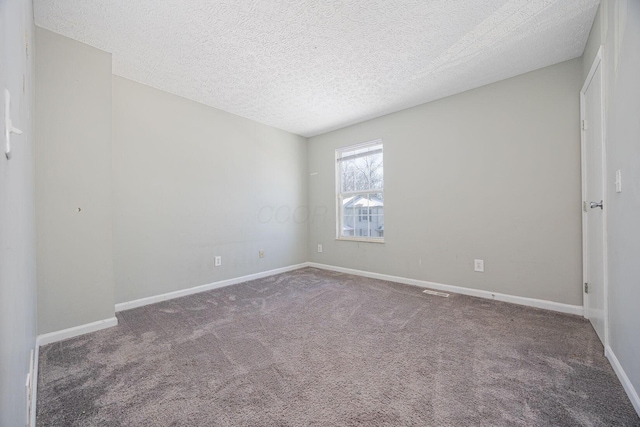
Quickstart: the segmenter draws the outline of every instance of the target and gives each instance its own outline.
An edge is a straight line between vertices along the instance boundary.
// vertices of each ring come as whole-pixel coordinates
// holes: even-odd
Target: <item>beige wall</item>
[[[584,77],[586,77],[598,48],[603,44],[603,62],[606,154],[607,164],[606,186],[608,194],[605,207],[607,211],[609,302],[609,344],[635,390],[636,396],[634,403],[640,415],[640,404],[636,397],[640,390],[640,316],[637,311],[640,300],[640,224],[638,220],[640,209],[640,25],[640,2],[633,0],[623,1],[602,1],[587,46],[594,46],[584,56]],[[622,170],[622,193],[615,193],[615,170]]]
[[[128,80],[113,76],[114,261],[116,282],[116,302],[120,303],[213,282],[300,263],[307,261],[306,193],[306,139]],[[222,266],[214,268],[214,256],[222,256]],[[258,258],[259,250],[265,250],[265,258]]]
[[[111,55],[107,53],[40,28],[36,28],[36,39],[36,183],[37,272],[38,276],[38,333],[42,334],[114,317],[114,295],[112,229],[111,128]]]
[[[26,397],[25,381],[30,368],[30,352],[34,349],[36,330],[36,289],[34,195],[33,140],[33,98],[34,92],[33,75],[34,53],[33,44],[25,45],[25,40],[32,41],[34,31],[32,5],[30,1],[16,0],[2,0],[0,4],[0,109],[2,140],[0,156],[0,426],[25,426]],[[12,135],[12,157],[9,161],[5,156],[4,135],[4,88],[11,92],[11,116],[14,126],[22,130],[23,135]]]
[[[581,306],[581,235],[579,93],[581,82],[581,60],[575,59],[500,82],[312,138],[309,142],[308,168],[310,173],[309,202],[315,216],[309,227],[309,252],[311,261],[338,266]],[[335,149],[378,138],[384,140],[385,184],[385,244],[335,241]],[[473,272],[474,258],[485,260],[485,273]],[[316,244],[323,244],[324,253],[317,253]]]

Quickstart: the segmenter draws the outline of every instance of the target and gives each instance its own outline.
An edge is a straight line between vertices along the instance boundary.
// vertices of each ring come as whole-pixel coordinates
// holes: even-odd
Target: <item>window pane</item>
[[[343,191],[364,191],[374,189],[383,189],[383,170],[382,153],[378,153],[373,155],[358,158],[343,162],[343,164],[349,164],[349,169],[353,172],[353,176],[346,177],[343,172],[343,179],[353,179],[353,183],[349,182],[349,186],[343,186]]]
[[[369,185],[369,189],[383,189],[383,162],[382,153],[378,153],[369,157],[368,160]]]
[[[350,237],[354,236],[357,208],[353,208],[353,204],[356,198],[357,197],[348,197],[343,200],[342,225],[341,236],[346,237]]]
[[[355,166],[353,161],[346,161],[340,163],[341,171],[341,191],[346,192],[351,192],[355,191],[355,179],[354,181]]]
[[[369,196],[370,200],[370,207],[371,213],[369,223],[370,221],[370,237],[375,238],[380,238],[384,237],[384,208],[383,193],[376,193]]]
[[[370,151],[371,149],[380,150],[382,146],[377,144],[377,146],[346,152],[339,153],[338,156],[346,159],[339,161],[341,183],[340,184],[341,191],[345,192],[362,191],[383,188],[383,154],[379,151],[368,155],[363,153],[360,157],[348,157],[363,152]]]
[[[355,161],[355,190],[358,191],[368,190],[369,188],[367,169],[367,166],[364,158],[360,158]]]
[[[382,193],[366,194],[358,194],[345,198],[343,202],[342,217],[342,225],[341,236],[346,237],[350,236],[380,238],[384,236],[384,214],[383,197]]]

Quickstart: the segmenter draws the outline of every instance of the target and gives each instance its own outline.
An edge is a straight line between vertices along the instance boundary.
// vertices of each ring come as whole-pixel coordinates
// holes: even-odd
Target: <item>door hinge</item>
[[[587,130],[588,128],[588,124],[586,120],[582,120],[581,123],[582,130]]]
[[[584,293],[588,294],[588,284],[586,281],[584,284]]]

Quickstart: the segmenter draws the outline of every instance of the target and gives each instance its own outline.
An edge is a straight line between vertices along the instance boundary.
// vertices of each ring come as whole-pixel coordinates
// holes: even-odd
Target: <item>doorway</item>
[[[580,94],[581,100],[581,119],[583,214],[583,269],[585,318],[589,319],[604,346],[608,344],[607,311],[607,256],[606,233],[606,158],[604,131],[602,61],[602,46],[598,52]]]

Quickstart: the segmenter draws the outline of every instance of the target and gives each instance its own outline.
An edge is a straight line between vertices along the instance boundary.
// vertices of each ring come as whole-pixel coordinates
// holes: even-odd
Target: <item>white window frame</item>
[[[383,174],[383,188],[358,191],[346,192],[342,192],[342,178],[340,164],[341,153],[377,145],[381,146],[384,168],[384,146],[382,138],[361,143],[339,148],[335,150],[335,161],[336,209],[336,240],[345,241],[351,241],[373,243],[384,243],[384,237],[370,237],[356,236],[354,231],[354,236],[342,236],[343,220],[342,208],[344,198],[356,195],[382,194],[384,201],[384,171]]]

